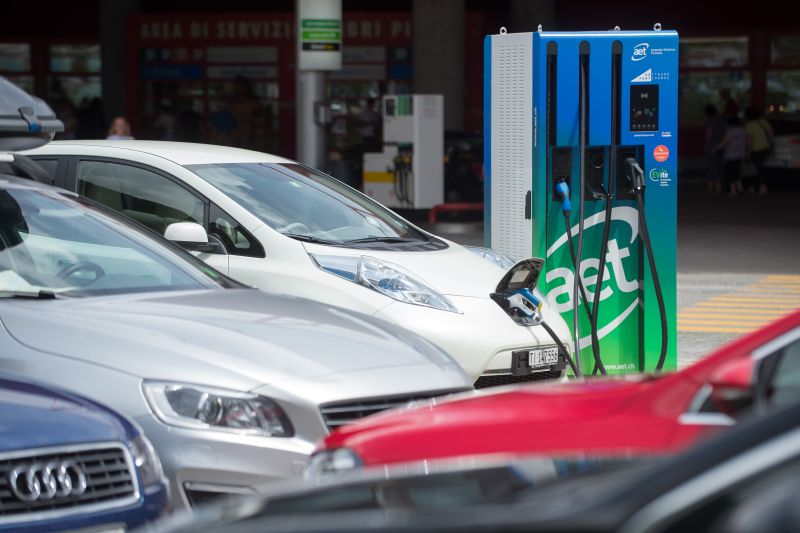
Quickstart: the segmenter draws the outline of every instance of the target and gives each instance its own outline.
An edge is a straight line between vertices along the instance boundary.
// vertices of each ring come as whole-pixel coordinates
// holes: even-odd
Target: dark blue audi
[[[63,531],[122,532],[155,520],[164,514],[168,504],[168,489],[159,460],[150,444],[137,427],[120,415],[96,403],[70,393],[14,380],[0,375],[0,531]]]

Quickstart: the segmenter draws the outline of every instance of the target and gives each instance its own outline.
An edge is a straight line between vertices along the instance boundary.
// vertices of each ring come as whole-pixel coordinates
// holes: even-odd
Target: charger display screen
[[[650,132],[658,130],[659,102],[659,87],[655,84],[649,85],[631,85],[630,102],[630,130],[633,132]]]

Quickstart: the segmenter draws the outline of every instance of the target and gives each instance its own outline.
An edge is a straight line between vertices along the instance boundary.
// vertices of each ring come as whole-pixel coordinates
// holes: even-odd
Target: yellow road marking
[[[678,331],[691,332],[741,334],[750,332],[800,308],[800,275],[768,275],[740,289],[710,297],[678,312],[677,321]]]
[[[717,300],[713,301],[700,302],[694,305],[697,307],[711,307],[730,308],[733,306],[739,306],[743,309],[753,307],[751,308],[766,309],[783,309],[792,310],[800,307],[800,303],[788,302],[776,302],[772,303],[756,300]]]
[[[727,313],[713,312],[709,313],[697,312],[678,312],[678,319],[685,318],[721,318],[738,319],[742,316],[738,313]],[[757,313],[748,311],[746,314],[748,318],[757,319],[770,320],[779,318],[788,314],[783,312]]]
[[[710,319],[708,320],[697,320],[691,319],[681,320],[679,317],[678,322],[678,326],[689,324],[701,324],[715,326],[734,326],[756,328],[768,324],[770,320],[752,322],[754,321],[747,321],[729,320],[731,321]]]
[[[682,326],[678,328],[678,331],[691,332],[725,333],[748,333],[754,330],[751,328],[744,328],[722,327],[691,326]]]
[[[759,301],[776,301],[780,303],[791,302],[795,301],[800,303],[800,296],[780,294],[760,295],[743,295],[731,294],[729,295],[721,295],[712,297],[707,301],[726,300]]]

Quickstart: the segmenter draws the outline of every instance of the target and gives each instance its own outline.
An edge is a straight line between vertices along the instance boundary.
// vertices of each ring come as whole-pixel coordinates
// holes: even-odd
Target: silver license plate
[[[546,348],[529,350],[529,363],[530,367],[534,368],[550,366],[558,363],[558,347],[550,347]]]

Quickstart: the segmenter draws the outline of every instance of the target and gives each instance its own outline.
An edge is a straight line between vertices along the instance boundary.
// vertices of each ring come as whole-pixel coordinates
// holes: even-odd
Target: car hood
[[[431,457],[506,452],[532,452],[540,449],[558,449],[563,443],[570,449],[569,435],[577,435],[585,424],[613,417],[627,405],[635,405],[635,397],[647,390],[649,382],[618,379],[599,379],[581,383],[571,383],[505,388],[486,393],[476,393],[439,402],[435,400],[426,402],[412,409],[385,412],[341,428],[325,439],[325,448],[352,447],[370,464],[375,461],[413,460],[404,449],[405,457],[390,457],[398,442],[406,442],[406,448],[426,449]],[[565,432],[550,431],[554,426],[572,428]],[[467,435],[481,435],[480,439],[458,438]],[[370,457],[375,452],[381,457]],[[427,450],[428,443],[434,448]]]
[[[119,418],[102,408],[73,395],[27,383],[0,378],[0,453],[43,447],[106,441],[126,441],[126,429]]]
[[[396,251],[357,249],[308,243],[303,243],[309,253],[324,255],[367,256],[396,264],[416,275],[434,289],[444,295],[488,298],[507,271],[459,245],[451,242],[445,250],[429,251]]]
[[[466,396],[438,402],[434,401],[404,412],[389,412],[372,420],[375,426],[416,426],[426,421],[425,425],[484,424],[488,421],[505,424],[517,422],[534,423],[554,419],[559,421],[589,419],[615,412],[633,395],[642,389],[643,384],[639,381],[616,379],[599,379],[581,383],[562,383],[550,385],[516,386]],[[356,432],[360,426],[369,427],[369,420],[355,425],[351,429]]]
[[[248,390],[273,382],[351,373],[368,370],[417,366],[433,373],[462,376],[458,386],[466,384],[466,377],[452,372],[455,362],[443,352],[418,336],[377,319],[299,298],[270,295],[254,289],[195,291],[25,302],[17,300],[0,305],[0,318],[12,336],[29,347],[105,366],[144,378],[197,382]]]

